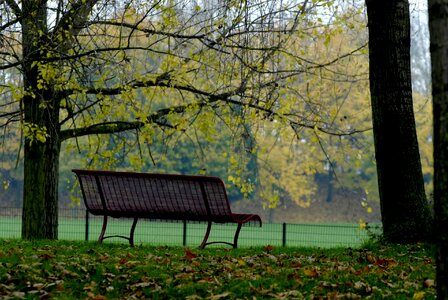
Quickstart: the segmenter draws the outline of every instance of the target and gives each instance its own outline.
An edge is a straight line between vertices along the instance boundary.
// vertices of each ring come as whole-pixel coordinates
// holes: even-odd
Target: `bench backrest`
[[[203,220],[224,218],[232,215],[224,184],[218,177],[143,173],[87,170],[72,170],[78,177],[81,187],[85,204],[87,208],[92,214],[128,217],[142,217],[170,219],[176,219]]]

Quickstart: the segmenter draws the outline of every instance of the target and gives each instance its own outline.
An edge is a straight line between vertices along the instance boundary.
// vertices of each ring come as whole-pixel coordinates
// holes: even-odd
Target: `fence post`
[[[282,238],[282,246],[285,247],[286,245],[286,223],[283,223]]]
[[[187,224],[186,220],[183,220],[183,246],[186,246],[187,240]]]
[[[89,239],[89,214],[88,210],[86,210],[85,221],[85,240],[88,241]]]

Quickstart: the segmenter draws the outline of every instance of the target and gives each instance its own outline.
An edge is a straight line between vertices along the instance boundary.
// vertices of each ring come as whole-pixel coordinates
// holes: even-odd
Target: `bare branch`
[[[5,1],[8,5],[13,11],[17,18],[20,18],[22,15],[22,11],[19,6],[14,0],[5,0]]]

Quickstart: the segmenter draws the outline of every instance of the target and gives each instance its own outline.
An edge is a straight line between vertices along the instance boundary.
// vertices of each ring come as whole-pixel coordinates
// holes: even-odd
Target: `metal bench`
[[[85,205],[90,214],[103,216],[103,226],[98,240],[100,244],[104,239],[112,237],[119,237],[127,239],[132,247],[134,243],[134,231],[139,218],[158,220],[174,220],[208,222],[204,238],[200,245],[201,249],[210,244],[217,243],[230,244],[233,248],[237,248],[239,235],[242,225],[250,222],[262,225],[261,218],[255,214],[244,214],[232,213],[224,184],[218,177],[164,174],[87,170],[71,170],[76,174],[80,184]],[[234,237],[233,243],[222,241],[207,242],[211,229],[212,223],[236,223],[237,227]],[[129,237],[119,235],[105,236],[108,217],[119,218],[130,218],[134,220],[131,228]]]

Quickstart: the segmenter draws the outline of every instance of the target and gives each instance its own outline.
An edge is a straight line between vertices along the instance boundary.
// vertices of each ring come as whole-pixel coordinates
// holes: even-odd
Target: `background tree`
[[[432,73],[433,115],[434,123],[434,197],[435,219],[435,228],[437,243],[437,296],[441,299],[448,299],[448,235],[446,229],[448,225],[448,115],[448,7],[448,0],[428,0],[431,57]]]
[[[410,32],[409,5],[408,1],[400,0],[386,1],[366,0],[368,18],[369,40],[370,82],[375,150],[384,237],[388,240],[394,242],[413,242],[429,239],[432,221],[425,193],[413,110],[410,63]]]

